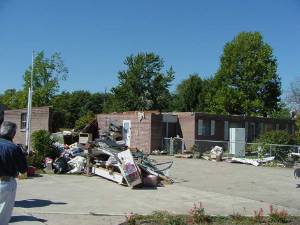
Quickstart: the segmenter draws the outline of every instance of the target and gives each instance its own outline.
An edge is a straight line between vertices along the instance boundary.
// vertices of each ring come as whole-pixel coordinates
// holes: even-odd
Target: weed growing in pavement
[[[270,205],[269,210],[270,210],[269,215],[269,222],[284,223],[290,222],[289,221],[289,216],[287,211],[283,210],[274,209],[272,205]]]
[[[193,223],[197,224],[206,223],[210,223],[212,221],[210,216],[205,214],[205,210],[201,202],[197,205],[198,204],[194,204],[193,208],[189,211],[189,213],[193,222]]]
[[[131,225],[136,225],[137,223],[135,215],[136,217],[136,215],[131,212],[131,214],[130,212],[127,216],[126,214],[126,224]]]
[[[264,212],[262,208],[260,208],[257,212],[255,209],[254,214],[253,220],[258,223],[264,223],[265,221]]]

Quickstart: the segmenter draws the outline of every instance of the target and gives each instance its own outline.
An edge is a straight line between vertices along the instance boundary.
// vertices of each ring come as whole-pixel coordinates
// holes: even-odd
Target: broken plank
[[[92,173],[96,175],[100,176],[109,180],[111,180],[120,184],[122,184],[123,178],[122,174],[121,174],[117,172],[113,172],[107,169],[99,167],[100,168],[92,167]]]

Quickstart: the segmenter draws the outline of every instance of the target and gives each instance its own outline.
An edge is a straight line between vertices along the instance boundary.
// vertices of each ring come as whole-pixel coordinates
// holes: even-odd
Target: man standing
[[[0,225],[7,225],[10,220],[12,213],[14,205],[16,193],[17,184],[15,179],[18,175],[18,173],[25,173],[27,170],[27,164],[25,156],[20,147],[14,144],[12,141],[16,133],[17,128],[15,123],[4,121],[0,128]]]

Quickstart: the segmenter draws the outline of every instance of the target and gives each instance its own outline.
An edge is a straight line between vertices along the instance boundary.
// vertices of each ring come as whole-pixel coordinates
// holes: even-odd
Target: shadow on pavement
[[[56,205],[64,205],[68,203],[60,202],[54,202],[49,200],[35,199],[26,199],[28,200],[15,201],[15,207],[28,208],[43,207],[48,206],[53,204]]]
[[[27,222],[25,221],[30,222],[30,221],[33,222],[41,222],[43,223],[48,221],[44,219],[37,218],[33,216],[19,215],[21,216],[12,216],[10,222],[10,223],[21,222]]]
[[[297,184],[296,188],[300,188],[300,184]]]
[[[141,187],[139,188],[134,188],[132,189],[138,191],[141,190],[157,190],[157,187]]]

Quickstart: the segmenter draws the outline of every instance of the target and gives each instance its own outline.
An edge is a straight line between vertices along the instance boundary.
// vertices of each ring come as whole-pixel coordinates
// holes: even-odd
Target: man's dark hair
[[[16,133],[17,127],[18,126],[14,123],[9,121],[5,121],[1,124],[0,133],[0,137],[7,138],[11,140],[13,139]]]

